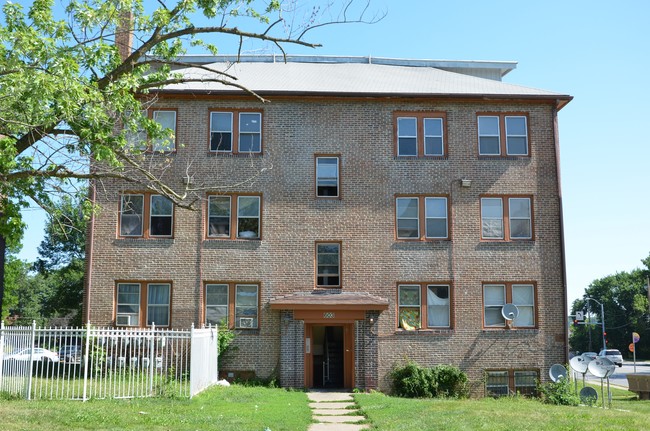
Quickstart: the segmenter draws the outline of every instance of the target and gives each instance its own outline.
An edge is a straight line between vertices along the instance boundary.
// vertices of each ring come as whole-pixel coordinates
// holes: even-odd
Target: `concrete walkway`
[[[318,422],[310,425],[307,431],[355,431],[369,429],[367,424],[360,425],[354,423],[365,420],[364,416],[352,414],[359,412],[350,393],[344,392],[312,391],[307,393],[314,420]]]

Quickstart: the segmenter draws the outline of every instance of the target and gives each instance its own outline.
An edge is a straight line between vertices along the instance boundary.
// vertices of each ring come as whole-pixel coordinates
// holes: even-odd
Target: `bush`
[[[440,365],[430,368],[421,367],[413,362],[409,362],[404,366],[395,368],[391,373],[394,394],[401,397],[414,398],[451,397],[460,398],[467,397],[469,392],[467,375],[456,367],[448,365]]]
[[[218,349],[218,359],[220,363],[224,355],[230,347],[235,337],[235,332],[228,328],[227,324],[224,320],[218,327],[217,335]]]
[[[571,381],[567,378],[562,378],[555,382],[550,382],[543,384],[538,384],[538,389],[544,403],[557,405],[578,406],[580,403],[580,398],[575,392]]]

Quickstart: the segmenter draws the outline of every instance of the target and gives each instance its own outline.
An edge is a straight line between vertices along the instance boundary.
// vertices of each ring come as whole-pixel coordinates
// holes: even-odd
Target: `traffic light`
[[[579,321],[576,319],[573,320],[573,325],[574,327],[578,327],[579,325]]]

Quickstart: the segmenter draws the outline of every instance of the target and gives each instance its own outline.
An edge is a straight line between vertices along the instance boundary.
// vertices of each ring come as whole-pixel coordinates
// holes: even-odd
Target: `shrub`
[[[218,327],[217,337],[218,347],[218,359],[220,363],[225,353],[231,348],[231,344],[235,337],[235,333],[233,330],[229,329],[227,324],[224,320]]]
[[[440,365],[430,368],[421,367],[413,362],[409,362],[401,367],[396,367],[391,373],[394,394],[401,397],[414,398],[449,397],[467,397],[469,392],[467,375],[456,367],[448,365]]]
[[[580,403],[580,398],[575,392],[573,386],[568,378],[562,378],[555,382],[550,382],[543,384],[538,384],[538,389],[544,403],[558,405],[578,406]]]

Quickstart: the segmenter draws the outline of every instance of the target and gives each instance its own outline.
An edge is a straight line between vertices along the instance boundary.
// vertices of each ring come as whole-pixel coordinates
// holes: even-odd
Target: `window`
[[[398,285],[398,327],[405,329],[410,328],[451,328],[451,290],[449,285],[445,284],[438,284],[418,283],[416,284],[402,284]],[[424,297],[427,301],[423,301]]]
[[[127,139],[129,143],[129,148],[139,152],[143,151],[164,152],[174,152],[176,149],[177,112],[173,109],[160,109],[156,110],[142,111],[143,117],[149,117],[159,124],[163,131],[160,137],[153,139],[149,139],[144,129],[127,133]]]
[[[394,114],[394,119],[396,126],[396,156],[419,157],[445,157],[444,125],[445,113],[398,112]]]
[[[155,152],[173,152],[176,148],[175,142],[176,138],[176,110],[155,110],[151,112],[153,120],[159,124],[162,128],[168,132],[168,135],[156,139],[152,139],[151,146],[151,150]]]
[[[116,302],[116,326],[132,326],[137,327],[157,325],[158,326],[170,326],[171,298],[171,284],[158,282],[143,283],[135,282],[117,283]]]
[[[120,202],[119,232],[121,237],[142,237],[146,238],[165,237],[171,237],[173,233],[174,204],[170,200],[164,196],[146,193],[143,194],[122,194]]]
[[[484,327],[502,328],[506,327],[506,322],[501,312],[503,306],[507,303],[511,303],[517,306],[519,312],[517,318],[512,321],[511,327],[528,328],[532,328],[536,326],[535,286],[533,284],[517,283],[507,283],[499,284],[495,283],[493,284],[484,284],[483,289],[484,317]]]
[[[488,396],[507,396],[509,393],[508,371],[486,371],[486,391]]]
[[[259,324],[258,320],[259,300],[259,284],[219,283],[207,283],[205,287],[205,320],[206,324],[218,325],[225,321],[229,328],[246,329],[257,329]]]
[[[316,278],[317,278],[316,283],[317,287],[330,287],[341,288],[340,272],[340,243],[320,242],[316,244],[317,263]]]
[[[207,237],[212,238],[235,239],[261,239],[261,196],[255,195],[210,195],[208,198]]]
[[[339,184],[339,172],[340,160],[338,156],[316,156],[316,197],[340,197]]]
[[[531,197],[481,197],[481,211],[482,239],[495,240],[527,240],[533,238],[533,227]]]
[[[501,114],[497,115],[481,115],[477,116],[478,122],[479,155],[484,156],[526,156],[529,154],[528,147],[528,138],[527,117],[523,115],[512,115]],[[501,130],[505,130],[505,134],[501,134]]]
[[[539,378],[539,371],[531,370],[491,370],[486,372],[486,391],[487,395],[497,397],[506,396],[512,393],[527,396],[537,396],[536,382]]]
[[[220,111],[210,112],[210,141],[209,146],[210,152],[221,153],[261,153],[262,149],[262,114],[258,112]]]
[[[397,239],[429,240],[430,239],[448,239],[448,216],[447,197],[408,196],[408,197],[396,197],[396,215]]]

